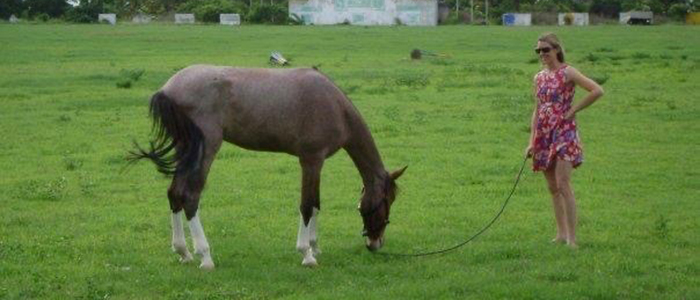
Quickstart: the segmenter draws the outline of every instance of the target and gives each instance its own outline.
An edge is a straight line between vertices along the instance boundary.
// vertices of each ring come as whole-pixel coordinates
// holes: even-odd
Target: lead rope
[[[465,245],[475,239],[491,227],[504,211],[511,198],[515,191],[517,187],[529,156],[526,155],[521,166],[516,178],[515,182],[508,196],[502,206],[500,210],[494,218],[483,228],[475,234],[465,241],[452,247],[440,250],[428,252],[409,254],[411,253],[391,253],[377,252],[377,254],[387,256],[417,257],[434,255],[438,254],[442,254],[459,248]]]

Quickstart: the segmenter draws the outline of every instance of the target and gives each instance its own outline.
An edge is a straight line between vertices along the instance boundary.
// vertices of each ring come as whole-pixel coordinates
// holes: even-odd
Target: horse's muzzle
[[[383,238],[381,238],[374,240],[367,238],[366,241],[366,246],[369,251],[373,252],[380,249],[383,245]]]

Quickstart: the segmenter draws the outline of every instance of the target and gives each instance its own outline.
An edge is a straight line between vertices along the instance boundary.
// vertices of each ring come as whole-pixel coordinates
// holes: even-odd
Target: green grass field
[[[543,27],[518,28],[454,26],[425,28],[331,26],[283,27],[44,25],[0,25],[0,299],[154,299],[330,299],[700,299],[700,289],[700,132],[700,47],[700,26],[595,26],[583,28]],[[573,177],[579,212],[578,251],[548,243],[556,232],[551,205],[543,175],[527,172],[503,217],[483,236],[452,254],[414,259],[374,255],[365,250],[360,232],[363,224],[356,209],[362,180],[343,150],[327,161],[323,173],[319,268],[305,269],[295,248],[301,173],[296,158],[282,154],[250,152],[226,144],[218,155],[202,199],[200,214],[218,268],[211,274],[198,270],[196,264],[180,265],[170,249],[170,213],[165,191],[170,182],[145,161],[123,173],[125,155],[134,139],[143,143],[149,139],[148,98],[177,70],[196,63],[266,68],[270,51],[280,51],[298,67],[320,66],[351,98],[369,125],[388,169],[410,166],[399,182],[402,191],[393,209],[384,252],[414,252],[452,246],[472,235],[493,217],[510,189],[528,139],[528,124],[534,103],[530,96],[532,79],[540,67],[533,52],[536,37],[544,31],[556,31],[566,47],[568,62],[602,83],[607,95],[577,116],[586,160]],[[414,47],[445,55],[412,62],[408,56]]]

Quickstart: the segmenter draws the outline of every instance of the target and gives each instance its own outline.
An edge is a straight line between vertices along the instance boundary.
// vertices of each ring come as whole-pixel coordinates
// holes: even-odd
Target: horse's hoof
[[[179,262],[182,264],[186,264],[191,262],[192,260],[193,262],[193,258],[190,254],[190,256],[182,257],[180,257]]]
[[[318,264],[316,260],[313,256],[308,256],[303,259],[302,266],[309,267],[316,267]]]
[[[206,271],[212,271],[215,269],[215,265],[210,261],[205,261],[200,264],[199,269]]]

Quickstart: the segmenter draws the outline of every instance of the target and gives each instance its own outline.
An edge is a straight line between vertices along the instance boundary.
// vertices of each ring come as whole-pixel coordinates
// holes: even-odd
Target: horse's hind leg
[[[187,247],[183,225],[182,218],[182,214],[183,212],[181,208],[178,212],[173,212],[171,217],[172,221],[172,248],[174,252],[180,255],[180,262],[185,263],[192,261],[192,256],[190,252]]]
[[[201,257],[201,263],[199,267],[203,269],[210,270],[214,268],[214,264],[211,255],[210,247],[201,224],[198,212],[198,207],[201,194],[210,168],[216,154],[221,144],[221,139],[219,134],[218,138],[206,137],[201,162],[198,168],[194,170],[189,170],[180,174],[176,174],[168,193],[174,215],[173,216],[173,247],[177,253],[181,255],[181,261],[185,262],[192,259],[192,257],[187,250],[180,216],[183,210],[188,221],[191,235],[194,245],[195,253]]]
[[[296,246],[297,250],[302,253],[303,257],[302,265],[307,266],[313,266],[318,265],[314,256],[320,253],[317,238],[317,226],[318,214],[320,210],[320,177],[324,159],[323,155],[316,157],[304,157],[300,158],[302,170],[302,196],[300,208],[301,215],[300,219],[298,235]]]

